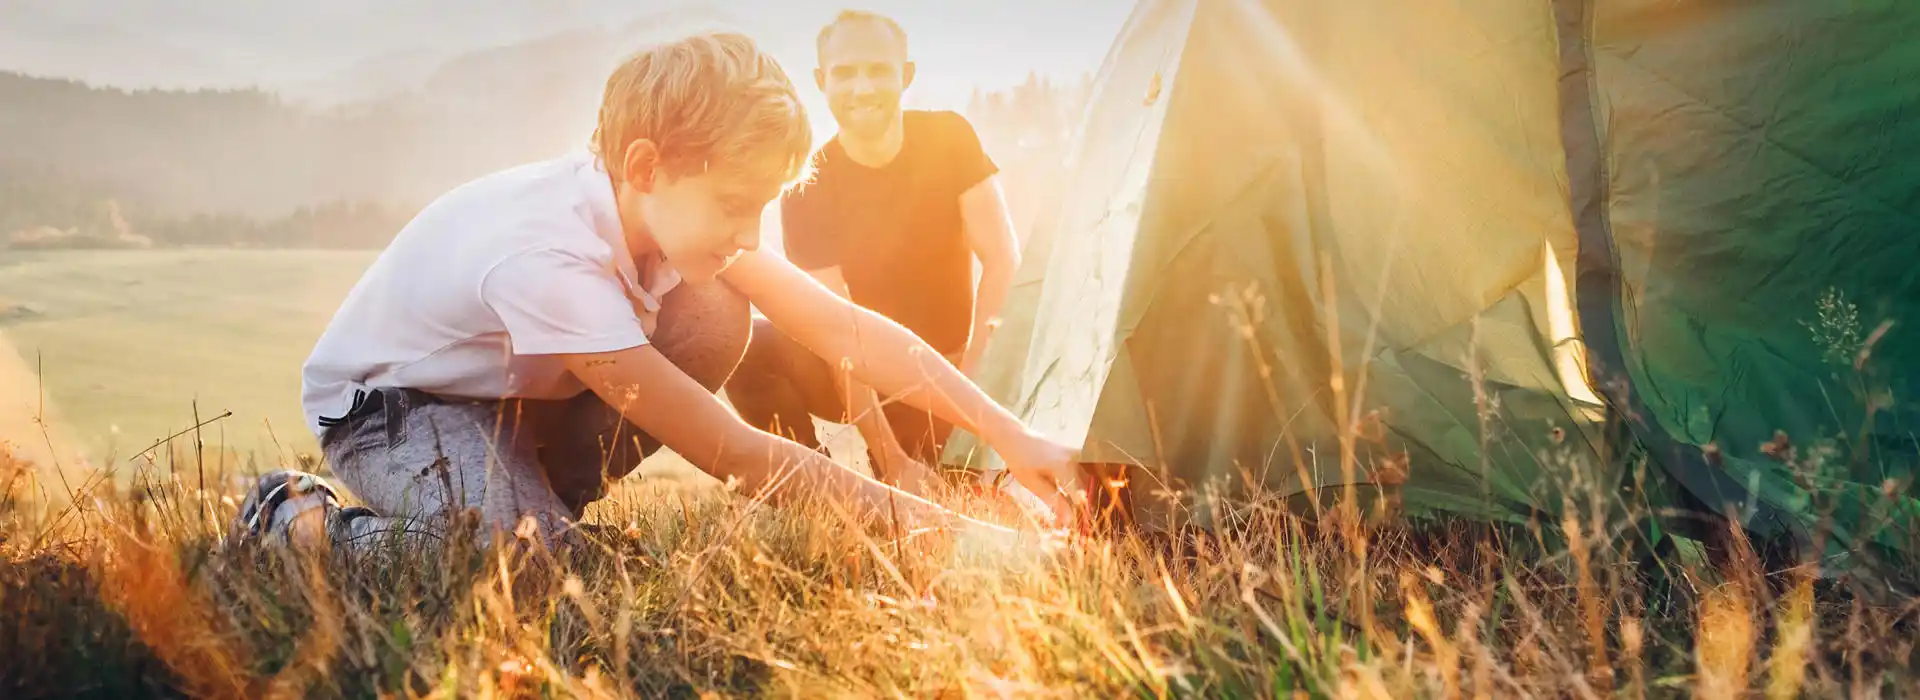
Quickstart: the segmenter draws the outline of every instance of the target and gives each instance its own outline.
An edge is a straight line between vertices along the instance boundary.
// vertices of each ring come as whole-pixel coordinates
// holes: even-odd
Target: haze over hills
[[[8,0],[0,5],[0,71],[81,80],[96,85],[132,88],[261,88],[293,101],[325,104],[365,100],[414,87],[446,62],[468,53],[513,46],[578,31],[643,28],[658,17],[705,15],[752,34],[798,73],[810,66],[812,31],[846,5],[876,10],[900,19],[912,37],[916,57],[925,65],[921,88],[957,100],[973,85],[1012,85],[1030,71],[1059,76],[1094,71],[1131,5],[1113,0],[978,0],[968,3],[932,3],[921,0],[512,0],[333,0],[323,3],[269,0]]]
[[[233,3],[222,0],[16,0],[0,3],[0,239],[24,227],[70,227],[127,219],[138,234],[154,224],[207,215],[272,220],[311,208],[376,206],[407,212],[458,183],[492,170],[586,146],[607,72],[623,57],[653,41],[716,25],[747,30],[793,71],[821,139],[832,133],[831,119],[809,83],[814,29],[835,7],[792,16],[704,4],[599,0],[346,0],[329,4]],[[972,34],[956,38],[936,33],[943,23],[981,22],[983,15],[905,3],[933,35],[914,44],[924,77],[908,95],[910,105],[961,109],[978,76],[1010,72],[1006,58],[971,46]],[[1079,69],[1093,71],[1101,53],[1082,49]],[[1090,28],[1102,50],[1112,33],[1095,20]],[[1125,16],[1108,6],[1103,15],[1112,26]],[[944,50],[978,60],[942,58]],[[1013,72],[1003,85],[1018,83],[1024,75]],[[385,227],[393,213],[366,226]]]
[[[688,2],[647,0],[335,0],[323,3],[205,0],[12,0],[0,4],[0,69],[30,74],[74,78],[95,84],[140,88],[263,88],[303,101],[302,85],[341,84],[354,74],[385,80],[376,69],[397,66],[396,57],[422,58],[416,65],[428,66],[469,51],[511,45],[586,27],[624,26],[642,18],[676,10]]]
[[[212,210],[267,216],[319,201],[344,200],[416,204],[480,172],[585,146],[607,71],[622,57],[651,38],[716,18],[705,13],[654,14],[642,22],[612,30],[583,29],[511,46],[465,53],[442,63],[416,85],[375,100],[322,107],[289,101],[262,90],[131,91],[60,80],[0,73],[0,170],[59,179],[115,194],[155,211],[178,213]]]

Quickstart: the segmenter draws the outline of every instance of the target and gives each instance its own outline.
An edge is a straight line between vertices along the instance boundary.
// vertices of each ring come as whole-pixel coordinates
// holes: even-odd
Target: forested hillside
[[[696,11],[657,15],[625,28],[579,30],[520,44],[465,53],[443,62],[419,87],[378,99],[327,107],[295,103],[263,90],[134,91],[0,72],[0,243],[19,248],[205,245],[283,247],[378,247],[420,206],[448,188],[495,169],[585,147],[608,69],[645,41],[712,20]],[[967,109],[1008,174],[1010,196],[1024,215],[1046,198],[1049,165],[1057,164],[1085,85],[1061,88],[1031,81],[1004,92],[981,92]]]
[[[0,240],[62,238],[77,245],[106,246],[192,244],[360,247],[382,244],[419,206],[453,185],[498,168],[585,147],[606,73],[619,59],[654,38],[712,19],[699,11],[654,14],[629,26],[570,31],[539,40],[461,54],[441,63],[420,86],[383,98],[327,107],[299,105],[262,90],[134,91],[0,72]]]

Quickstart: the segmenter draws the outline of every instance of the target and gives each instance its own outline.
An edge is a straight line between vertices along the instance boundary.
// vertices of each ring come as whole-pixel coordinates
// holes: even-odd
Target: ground
[[[588,512],[592,546],[556,557],[453,539],[428,551],[371,550],[311,559],[223,543],[240,476],[311,445],[299,422],[297,369],[312,340],[370,255],[281,251],[0,254],[0,312],[0,352],[0,436],[22,443],[29,465],[0,452],[0,696],[9,697],[1170,697],[1847,697],[1915,695],[1920,600],[1854,593],[1862,582],[1817,577],[1809,566],[1766,567],[1733,529],[1712,557],[1651,559],[1606,512],[1571,512],[1565,519],[1506,529],[1468,523],[1309,523],[1271,494],[1253,494],[1238,520],[1209,533],[1096,533],[1068,542],[970,532],[901,533],[884,522],[853,523],[831,501],[763,509],[701,477],[633,479]],[[230,448],[151,463],[119,460],[113,480],[69,460],[59,482],[31,477],[41,458],[76,448],[124,456],[193,423],[195,404],[202,419],[233,411],[202,437]],[[668,454],[649,461],[650,477],[692,473]],[[1006,512],[959,495],[948,504],[986,518]]]
[[[36,305],[36,315],[0,322],[15,367],[38,368],[44,379],[45,401],[59,413],[58,429],[96,460],[129,455],[194,424],[195,407],[203,421],[231,410],[232,416],[205,427],[205,443],[269,455],[311,450],[315,442],[302,425],[298,368],[333,311],[373,255],[366,252],[189,250],[185,251],[72,251],[0,254],[0,299]]]

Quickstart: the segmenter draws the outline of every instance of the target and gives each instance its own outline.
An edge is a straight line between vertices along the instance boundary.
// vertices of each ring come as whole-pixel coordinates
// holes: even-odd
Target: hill
[[[370,58],[351,72],[391,71],[391,81],[377,86],[377,98],[326,106],[292,100],[262,89],[132,90],[0,71],[0,247],[15,233],[55,231],[65,247],[123,247],[130,233],[157,245],[234,245],[272,247],[377,247],[398,230],[418,207],[452,186],[493,170],[583,147],[590,135],[607,72],[625,56],[652,41],[703,27],[737,25],[732,16],[711,9],[656,11],[625,25],[567,29],[541,38],[446,54],[431,46]],[[1064,95],[1064,107],[1048,103],[1051,88],[1031,80],[1000,98],[981,92],[967,110],[1008,176],[1008,191],[1023,225],[1050,190],[1049,182],[1083,95]],[[767,46],[778,53],[811,52],[805,37],[787,37]],[[1037,141],[1031,127],[1036,113],[1048,132]],[[824,112],[811,115],[830,134],[830,119]]]
[[[91,205],[111,198],[134,218],[186,218],[194,216],[286,217],[303,207],[345,204],[411,209],[450,187],[487,171],[585,146],[606,74],[618,60],[653,38],[725,18],[703,10],[660,13],[618,28],[569,30],[546,38],[460,54],[430,70],[408,69],[426,76],[421,83],[380,99],[323,107],[295,103],[260,89],[132,90],[0,72],[0,172],[12,197],[0,204],[0,235],[25,226],[68,227],[85,223],[70,199]],[[418,63],[431,57],[392,57]]]
[[[265,88],[295,101],[334,104],[364,101],[417,88],[423,78],[447,59],[470,52],[521,43],[585,27],[617,27],[663,11],[677,0],[538,0],[340,0],[324,3],[268,1],[240,3],[200,0],[130,3],[119,0],[11,0],[0,4],[0,68],[27,74],[69,77],[95,84],[163,88],[198,87]]]

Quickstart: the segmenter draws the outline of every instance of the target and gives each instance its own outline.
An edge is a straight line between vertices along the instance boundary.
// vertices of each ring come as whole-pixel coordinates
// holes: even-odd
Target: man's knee
[[[729,384],[729,392],[733,391],[736,385],[743,383],[758,383],[766,377],[780,375],[785,351],[782,346],[789,341],[765,318],[754,318],[750,320],[751,334],[749,343],[734,376],[742,381]]]
[[[671,362],[710,391],[718,391],[735,371],[747,351],[752,323],[750,306],[745,297],[726,284],[717,281],[679,284],[663,298],[657,326],[651,338],[652,344]]]
[[[726,386],[729,399],[744,410],[750,406],[785,413],[806,412],[833,420],[842,412],[838,389],[827,365],[810,351],[764,319],[752,320],[752,338],[733,380]]]

